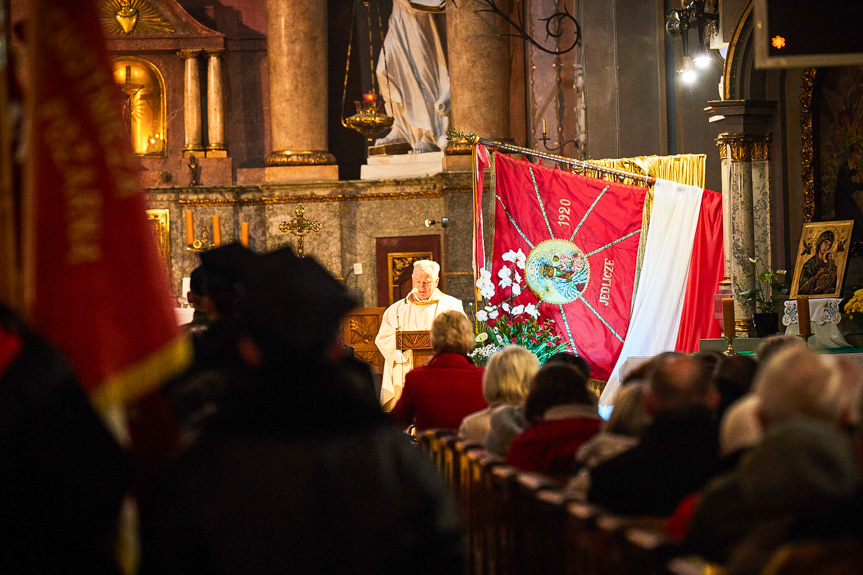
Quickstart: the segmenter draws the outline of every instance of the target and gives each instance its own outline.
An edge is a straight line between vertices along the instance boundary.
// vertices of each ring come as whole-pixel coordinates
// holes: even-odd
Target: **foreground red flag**
[[[131,148],[128,126],[123,125],[119,93],[111,74],[95,1],[35,0],[30,3],[29,42],[32,136],[30,184],[30,210],[27,222],[26,265],[29,315],[35,328],[65,354],[96,407],[103,411],[118,405],[127,405],[153,391],[165,378],[178,372],[187,363],[191,349],[180,337],[170,301],[170,293],[146,219],[146,203],[138,183],[136,161]]]
[[[535,303],[541,317],[554,319],[556,332],[571,343],[576,352],[591,364],[593,378],[606,380],[617,359],[629,325],[636,269],[636,263],[646,189],[604,181],[534,164],[498,153],[495,157],[497,203],[492,270],[492,280],[497,281],[505,252],[522,250],[527,255],[523,278],[528,286],[515,301],[519,304]]]

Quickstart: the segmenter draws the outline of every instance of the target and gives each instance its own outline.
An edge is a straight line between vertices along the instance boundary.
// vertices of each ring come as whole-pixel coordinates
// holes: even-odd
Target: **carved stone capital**
[[[213,57],[217,58],[221,58],[224,55],[225,51],[224,49],[205,49],[204,52],[207,56],[213,58]]]
[[[751,155],[752,161],[769,161],[770,157],[770,145],[772,140],[772,136],[769,132],[764,134],[751,135]]]
[[[715,141],[719,150],[721,160],[726,160],[728,155],[727,150],[728,149],[727,145],[727,141],[721,136],[717,138],[716,137]]]
[[[265,158],[265,166],[304,166],[327,165],[336,165],[336,159],[332,154],[327,151],[295,151],[286,150],[282,151],[274,151]]]
[[[751,162],[751,152],[750,141],[745,134],[728,134],[723,137],[730,150],[731,158],[732,162]]]

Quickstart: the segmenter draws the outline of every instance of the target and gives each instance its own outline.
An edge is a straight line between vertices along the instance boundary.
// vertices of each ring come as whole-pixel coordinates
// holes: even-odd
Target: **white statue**
[[[386,102],[387,112],[394,117],[394,123],[388,135],[376,141],[376,145],[408,142],[416,152],[434,151],[445,148],[450,109],[450,86],[445,54],[443,49],[441,28],[444,24],[441,11],[431,11],[414,8],[410,0],[393,0],[393,10],[389,20],[389,26],[377,67],[377,76],[380,91]]]

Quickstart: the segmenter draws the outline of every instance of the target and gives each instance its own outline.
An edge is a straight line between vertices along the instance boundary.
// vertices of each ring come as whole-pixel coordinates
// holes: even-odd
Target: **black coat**
[[[693,405],[657,413],[638,445],[599,465],[591,471],[591,486],[588,496],[589,501],[616,513],[628,515],[657,516],[670,515],[683,498],[702,487],[714,474],[718,463],[718,432],[710,410],[704,406]]]

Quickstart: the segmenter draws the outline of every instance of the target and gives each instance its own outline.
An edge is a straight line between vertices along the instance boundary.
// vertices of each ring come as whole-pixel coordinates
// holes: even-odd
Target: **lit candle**
[[[249,242],[249,226],[248,222],[242,222],[241,225],[240,235],[241,241],[242,246],[248,248]]]
[[[809,300],[809,296],[798,295],[797,300],[798,322],[800,335],[811,335],[811,324]]]
[[[544,137],[546,134],[546,121],[543,117],[542,122],[542,133]]]
[[[735,317],[734,302],[733,298],[722,298],[723,320],[724,331],[726,339],[735,337]]]
[[[187,245],[192,245],[194,242],[194,233],[193,214],[192,210],[185,210],[186,241]]]
[[[220,219],[218,215],[212,215],[213,238],[213,242],[214,246],[220,246],[221,244]]]
[[[363,95],[365,102],[374,102],[377,100],[377,96],[375,93],[371,92]]]

